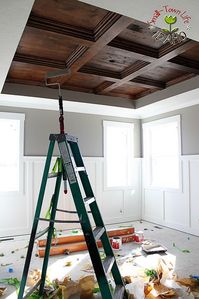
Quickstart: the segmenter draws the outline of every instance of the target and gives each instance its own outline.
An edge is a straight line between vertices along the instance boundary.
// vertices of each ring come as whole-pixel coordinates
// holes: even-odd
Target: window
[[[180,116],[176,116],[172,117],[166,118],[160,120],[147,123],[143,125],[144,149],[145,167],[144,171],[147,179],[146,184],[154,187],[171,188],[178,189],[180,186],[180,160],[179,160],[181,152],[180,133]]]
[[[1,141],[0,152],[0,192],[18,192],[21,190],[22,178],[22,168],[23,146],[24,120],[25,118],[23,114],[7,113],[0,112],[0,137]]]
[[[104,145],[105,167],[105,185],[107,188],[124,187],[132,186],[132,176],[133,146],[133,133],[134,125],[131,123],[114,122],[108,121],[104,121]]]

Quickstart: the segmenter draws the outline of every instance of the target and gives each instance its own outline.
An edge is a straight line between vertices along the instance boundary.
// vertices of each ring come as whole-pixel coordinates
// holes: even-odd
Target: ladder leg
[[[41,211],[46,184],[48,176],[51,160],[55,142],[53,139],[52,141],[50,141],[47,157],[44,170],[42,181],[41,185],[37,204],[31,233],[30,238],[27,254],[26,259],[24,266],[21,283],[20,286],[18,297],[18,299],[22,299],[23,297],[25,287],[31,259],[36,233],[38,225],[39,218]]]
[[[55,187],[55,191],[53,197],[51,214],[49,227],[47,239],[45,254],[43,264],[42,270],[40,287],[39,292],[40,295],[43,295],[43,292],[45,284],[46,275],[48,264],[49,255],[50,251],[51,243],[54,230],[54,223],[53,221],[55,220],[56,212],[58,201],[60,189],[62,174],[60,174],[57,178]]]

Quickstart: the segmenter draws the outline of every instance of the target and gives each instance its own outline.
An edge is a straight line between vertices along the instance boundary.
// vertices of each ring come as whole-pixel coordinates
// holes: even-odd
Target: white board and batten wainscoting
[[[141,159],[134,159],[132,165],[134,170],[132,186],[127,188],[121,188],[113,190],[107,190],[104,187],[104,157],[87,157],[83,158],[89,177],[96,198],[105,223],[106,224],[110,224],[126,222],[141,219],[141,203],[140,199],[141,191]],[[30,233],[34,216],[34,212],[38,197],[41,180],[45,163],[45,157],[29,157],[27,156],[23,158],[24,173],[23,171],[23,190],[17,195],[4,195],[1,201],[0,234],[1,237],[8,236],[26,234]],[[49,205],[54,189],[55,178],[48,179],[41,216],[44,217]],[[71,210],[75,210],[73,200],[69,189],[67,196],[61,189],[58,208],[62,209]],[[74,219],[78,220],[76,215],[57,212],[57,219],[61,219],[70,220]],[[55,227],[62,229],[67,229],[80,227],[79,224],[60,224]],[[41,222],[40,220],[39,229],[45,228],[47,226],[47,222]],[[55,160],[56,158],[52,158],[52,167]],[[8,205],[8,199],[11,204]]]
[[[126,222],[141,219],[176,229],[199,236],[199,155],[190,155],[188,156],[181,156],[181,183],[180,190],[176,191],[171,189],[151,188],[145,185],[144,159],[138,158],[133,160],[133,183],[131,187],[125,189],[107,190],[104,187],[104,158],[100,157],[85,157],[84,161],[93,189],[96,198],[105,223],[110,224]],[[24,187],[22,191],[19,195],[15,196],[8,195],[1,198],[0,237],[30,233],[40,186],[45,161],[45,157],[23,157],[24,173]],[[60,192],[59,207],[62,209],[75,210],[70,190],[66,197],[62,191]],[[42,212],[43,217],[49,206],[54,187],[53,179],[49,179],[46,191]],[[57,218],[71,220],[77,217],[72,214],[64,214],[57,212]],[[65,229],[78,227],[78,224],[62,224],[59,228]],[[47,223],[40,222],[40,228],[46,227]],[[9,199],[10,204],[7,203]]]
[[[144,170],[142,171],[143,175],[142,200],[142,219],[148,221],[152,222],[172,228],[199,236],[199,155],[187,155],[181,156],[180,161],[181,164],[180,171],[181,172],[180,177],[181,182],[180,185],[180,189],[176,191],[171,189],[155,188],[151,188],[146,186],[144,182],[146,181],[144,174]],[[144,166],[144,158],[142,163]]]

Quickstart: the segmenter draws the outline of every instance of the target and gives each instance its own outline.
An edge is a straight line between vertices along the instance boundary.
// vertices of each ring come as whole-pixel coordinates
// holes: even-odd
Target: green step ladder
[[[124,283],[117,265],[115,257],[97,204],[83,161],[79,148],[77,138],[64,133],[59,134],[51,134],[49,138],[50,142],[42,180],[37,204],[26,258],[19,291],[18,295],[18,299],[27,298],[37,288],[39,288],[39,294],[43,296],[51,242],[53,236],[55,223],[67,223],[76,222],[80,223],[86,242],[90,256],[99,286],[102,298],[105,299],[117,299],[128,298]],[[34,244],[36,238],[40,237],[47,232],[47,242],[40,280],[25,296],[24,293]],[[57,207],[61,183],[62,179],[68,180],[78,216],[80,221],[74,221],[56,220],[56,211],[60,211]],[[54,192],[51,202],[51,208],[50,219],[40,218],[41,211],[47,180],[56,176],[56,180]],[[58,172],[49,174],[49,170],[54,148],[56,142],[59,147],[61,168],[59,167]],[[49,221],[49,226],[41,232],[37,233],[37,229],[39,221]],[[101,240],[106,258],[102,262],[97,244],[97,240]],[[110,288],[109,281],[107,276],[111,271],[115,286],[114,292]],[[93,217],[95,225],[94,229],[92,228],[87,209],[88,206]],[[82,195],[78,179],[78,175],[85,194],[85,199]],[[60,210],[66,213],[71,211],[64,210]]]

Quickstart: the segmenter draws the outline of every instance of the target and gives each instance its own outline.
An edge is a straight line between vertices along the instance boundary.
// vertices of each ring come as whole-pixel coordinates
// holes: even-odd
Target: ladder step
[[[48,178],[54,178],[59,176],[60,174],[61,176],[61,172],[55,173],[51,172],[53,173],[49,173],[48,176]]]
[[[93,197],[86,197],[85,199],[84,197],[84,201],[86,204],[90,204],[95,201],[95,198]]]
[[[86,171],[85,167],[75,167],[75,171],[81,172],[82,171]]]
[[[68,220],[52,220],[44,218],[38,218],[38,220],[43,221],[49,222],[52,223],[82,223],[80,221]]]
[[[66,213],[77,214],[77,211],[73,211],[61,209],[57,209],[55,210],[61,212]],[[87,211],[87,213],[91,213],[91,211]]]
[[[104,269],[107,275],[109,272],[110,272],[115,261],[115,258],[111,256],[107,256],[104,260],[103,263]]]
[[[41,279],[29,290],[28,291],[24,297],[22,298],[25,299],[29,298],[32,293],[33,295],[33,292],[37,289],[41,282]]]
[[[96,241],[99,240],[105,231],[105,228],[103,227],[96,227],[93,231],[94,236]]]
[[[46,229],[45,227],[45,229],[41,231],[36,234],[35,239],[38,239],[39,238],[48,232],[49,228],[48,226]]]
[[[62,212],[66,213],[77,214],[77,211],[73,211],[61,209],[56,209],[56,211]]]
[[[125,287],[122,285],[117,285],[114,292],[113,297],[113,299],[123,299],[124,294],[125,290]]]

